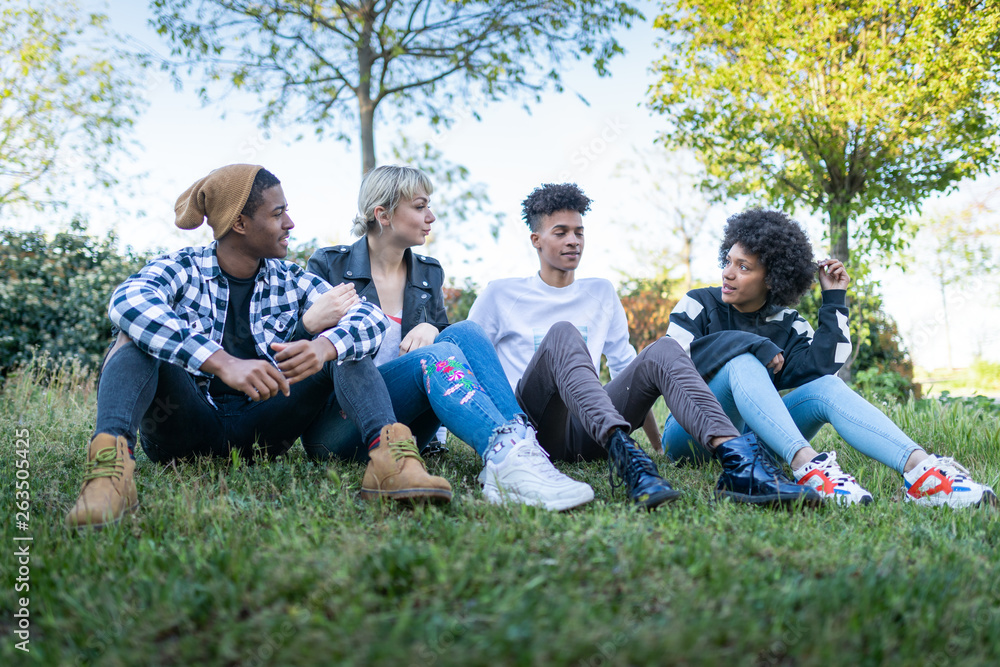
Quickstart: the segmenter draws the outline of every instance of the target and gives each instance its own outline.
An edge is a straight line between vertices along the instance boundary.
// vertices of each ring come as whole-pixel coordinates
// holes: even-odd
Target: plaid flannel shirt
[[[208,376],[199,369],[209,356],[221,349],[229,295],[228,285],[219,268],[216,252],[217,242],[207,246],[187,248],[156,258],[118,287],[111,297],[108,315],[117,328],[123,331],[144,351],[157,358],[182,367],[197,376]],[[250,307],[250,324],[257,354],[274,362],[269,344],[290,340],[299,319],[319,295],[333,289],[329,284],[292,263],[274,259],[265,259],[256,276]],[[336,326],[319,334],[331,340],[338,353],[338,363],[350,359],[360,359],[377,351],[387,329],[387,318],[379,308],[368,302],[361,302],[347,313]]]

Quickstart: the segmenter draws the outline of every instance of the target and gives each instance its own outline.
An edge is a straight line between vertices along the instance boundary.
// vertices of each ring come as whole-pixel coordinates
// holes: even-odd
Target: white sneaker
[[[991,487],[977,483],[971,479],[969,471],[949,457],[931,455],[904,475],[904,497],[906,501],[928,506],[946,506],[958,508],[978,505],[982,503],[995,505],[997,501],[996,495]]]
[[[590,502],[594,497],[594,492],[590,485],[573,479],[558,471],[551,462],[548,455],[535,439],[533,430],[529,427],[526,437],[508,446],[505,458],[498,464],[488,460],[479,476],[479,480],[483,485],[483,492],[488,501],[497,504],[507,501],[540,506],[553,511],[562,511]]]
[[[836,462],[836,451],[821,453],[793,473],[798,484],[812,488],[826,499],[845,505],[857,504],[866,505],[873,501],[873,497],[869,492],[859,485],[854,477],[844,472]]]

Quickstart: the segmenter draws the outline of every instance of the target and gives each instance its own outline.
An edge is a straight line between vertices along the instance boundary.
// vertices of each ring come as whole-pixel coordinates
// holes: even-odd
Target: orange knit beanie
[[[232,164],[215,170],[197,181],[180,195],[175,204],[176,226],[183,229],[196,229],[206,220],[214,233],[214,237],[217,241],[231,229],[247,201],[256,175],[263,166],[246,164]]]

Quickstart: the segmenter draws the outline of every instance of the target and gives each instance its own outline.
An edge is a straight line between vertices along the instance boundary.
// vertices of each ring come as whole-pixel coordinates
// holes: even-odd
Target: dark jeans
[[[551,327],[541,342],[519,383],[515,393],[519,403],[538,428],[538,440],[554,460],[585,461],[607,458],[605,444],[616,427],[630,432],[640,426],[657,398],[662,395],[671,413],[701,444],[706,445],[715,437],[736,437],[740,435],[679,344],[666,336],[646,347],[630,364],[605,386],[601,384],[585,342],[578,329],[568,322],[560,322]]]
[[[281,394],[264,401],[254,402],[244,396],[222,397],[213,406],[192,375],[180,367],[154,358],[129,341],[109,355],[100,379],[95,433],[124,435],[133,449],[138,428],[142,446],[151,460],[161,462],[200,455],[229,456],[231,449],[250,457],[255,452],[271,457],[284,453],[326,406],[333,391],[333,362],[327,363],[321,371],[291,386],[289,398]],[[363,388],[355,385],[346,389],[363,392]]]

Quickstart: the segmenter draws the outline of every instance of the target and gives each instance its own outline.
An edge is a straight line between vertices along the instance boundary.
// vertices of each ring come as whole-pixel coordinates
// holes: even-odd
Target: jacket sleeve
[[[690,356],[700,375],[707,380],[711,379],[724,365],[737,356],[747,353],[752,354],[765,366],[782,350],[767,338],[748,332],[731,330],[709,333],[709,310],[705,306],[705,299],[712,299],[705,290],[693,290],[683,297],[671,312],[667,335],[678,341]]]
[[[338,353],[337,360],[338,364],[348,360],[359,360],[368,355],[374,355],[380,346],[388,328],[388,320],[380,308],[370,302],[359,302],[348,311],[336,326],[319,334],[331,341]]]
[[[174,305],[191,279],[190,268],[170,257],[164,257],[152,261],[123,283],[113,292],[109,305],[108,315],[114,325],[123,331],[140,349],[156,358],[181,367],[196,375],[206,375],[199,370],[203,363],[223,346],[209,338],[209,332],[193,330],[188,322],[176,313]]]
[[[784,367],[774,380],[779,389],[795,388],[823,376],[835,374],[849,358],[853,348],[850,337],[849,321],[845,290],[825,290],[822,294],[823,300],[818,317],[818,327],[816,331],[796,312],[789,340],[783,352],[785,359]]]

